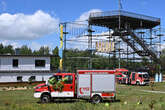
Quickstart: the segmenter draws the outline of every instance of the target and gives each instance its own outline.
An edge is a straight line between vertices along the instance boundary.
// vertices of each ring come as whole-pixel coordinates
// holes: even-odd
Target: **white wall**
[[[31,56],[27,57],[19,56],[20,57],[16,56],[18,57],[12,56],[4,56],[2,57],[1,55],[0,60],[0,71],[22,71],[20,70],[25,71],[50,71],[50,57],[37,57]],[[45,63],[46,61],[45,67],[35,67],[35,60],[45,60]],[[13,67],[13,59],[18,59],[18,67]]]
[[[54,74],[52,73],[2,73],[4,74],[0,74],[0,83],[5,82],[18,82],[17,79],[18,76],[22,76],[22,80],[23,82],[27,82],[31,76],[36,76],[36,81],[43,81],[44,78],[44,81],[48,80],[49,78],[50,77]]]

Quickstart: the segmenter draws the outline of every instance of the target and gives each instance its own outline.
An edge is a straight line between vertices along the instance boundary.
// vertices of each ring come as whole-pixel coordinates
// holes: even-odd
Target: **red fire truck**
[[[128,84],[128,80],[129,82],[128,78],[129,80],[128,71],[129,70],[123,68],[117,69],[116,70],[116,74],[115,72],[116,78],[117,83],[122,84]]]
[[[149,76],[147,72],[131,72],[129,73],[127,69],[116,69],[116,74],[115,72],[116,78],[117,83],[121,84],[125,84],[138,85],[149,85],[150,79],[149,81]]]
[[[131,72],[129,80],[129,83],[133,85],[149,85],[150,79],[149,81],[149,76],[147,72]]]
[[[78,98],[91,100],[91,102],[96,103],[98,103],[105,99],[108,99],[115,100],[115,90],[116,92],[115,85],[115,70],[79,70],[78,69],[77,74],[73,73],[57,73],[52,76],[53,77],[58,81],[62,80],[63,78],[67,78],[67,80],[63,82],[63,86],[62,91],[55,90],[52,85],[46,84],[40,84],[35,87],[35,91],[34,96],[36,98],[40,98],[41,102],[46,103],[50,102],[53,99],[59,98],[63,98],[67,99],[70,98],[74,98],[78,99]]]

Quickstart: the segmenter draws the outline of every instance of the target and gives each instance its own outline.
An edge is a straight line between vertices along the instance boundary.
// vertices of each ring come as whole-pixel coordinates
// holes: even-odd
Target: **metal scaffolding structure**
[[[120,10],[116,10],[118,11],[102,12],[91,13],[89,19],[89,24],[90,26],[94,26],[107,27],[108,29],[113,31],[113,35],[112,33],[113,38],[118,37],[118,40],[115,44],[115,48],[118,44],[119,45],[117,49],[113,52],[113,55],[115,58],[117,53],[120,61],[121,58],[125,59],[130,60],[132,60],[134,62],[140,59],[140,60],[144,57],[146,57],[150,62],[154,61],[155,63],[160,64],[160,59],[159,61],[161,46],[161,38],[163,35],[162,33],[161,35],[160,19],[155,17],[152,17],[124,11]],[[127,49],[122,48],[121,50],[120,45],[121,43],[125,43],[127,48]],[[126,54],[127,57],[125,58],[120,56],[124,54]],[[120,64],[118,66],[120,69]],[[120,40],[121,38],[122,42]],[[131,57],[132,55],[132,59]]]
[[[127,62],[127,64],[130,62],[137,62],[142,61],[144,57],[145,58],[151,63],[160,64],[160,56],[162,36],[164,36],[163,32],[160,25],[160,20],[159,18],[143,15],[119,10],[115,11],[105,12],[99,12],[91,13],[89,17],[88,21],[74,22],[70,22],[64,23],[65,33],[64,31],[65,37],[64,44],[65,48],[64,51],[68,48],[77,48],[81,50],[88,50],[90,54],[84,58],[88,61],[89,69],[92,69],[92,59],[92,54],[102,54],[109,57],[109,62],[110,64],[110,59],[113,59],[114,68],[118,68],[122,67],[120,61],[123,60]],[[113,51],[99,52],[96,50],[96,42],[98,41],[105,42],[114,42],[114,49]],[[69,57],[65,56],[64,59],[64,63],[67,58]],[[118,65],[117,63],[116,61],[118,61]],[[77,46],[73,45],[76,44]],[[68,46],[66,45],[69,44]]]

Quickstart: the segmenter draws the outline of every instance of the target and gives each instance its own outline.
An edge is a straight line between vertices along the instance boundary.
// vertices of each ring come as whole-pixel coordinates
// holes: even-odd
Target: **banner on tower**
[[[99,52],[108,53],[114,51],[114,42],[110,41],[100,41],[96,42],[96,51]]]

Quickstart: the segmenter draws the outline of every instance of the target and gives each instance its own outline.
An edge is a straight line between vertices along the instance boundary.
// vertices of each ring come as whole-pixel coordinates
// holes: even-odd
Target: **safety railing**
[[[114,16],[118,16],[116,15],[120,16],[119,15],[131,17],[139,19],[147,20],[156,22],[160,22],[160,18],[153,17],[140,14],[138,14],[134,13],[121,10],[117,10],[119,11],[114,11],[102,12],[98,12],[90,13],[90,17],[101,17]]]

